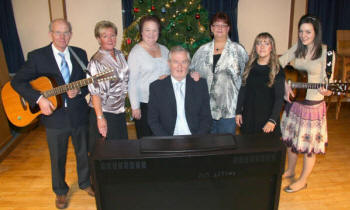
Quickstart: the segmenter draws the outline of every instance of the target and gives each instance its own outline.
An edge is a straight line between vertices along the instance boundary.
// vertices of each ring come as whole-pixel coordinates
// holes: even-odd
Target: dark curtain
[[[308,13],[317,16],[320,20],[322,25],[322,29],[323,43],[327,44],[328,48],[335,50],[336,48],[336,30],[350,30],[350,7],[349,0],[308,0]]]
[[[18,35],[15,21],[13,11],[11,0],[0,0],[0,38],[1,38],[8,67],[10,73],[15,73],[21,67],[24,62],[24,58],[21,46]]]
[[[226,13],[229,17],[231,22],[230,37],[231,41],[239,42],[238,32],[237,25],[237,17],[238,1],[240,0],[202,0],[202,4],[204,8],[208,11],[208,15],[209,21],[213,15],[218,12],[222,12]]]
[[[133,8],[133,0],[122,0],[123,16],[123,28],[127,28],[133,21],[133,16],[132,12]]]

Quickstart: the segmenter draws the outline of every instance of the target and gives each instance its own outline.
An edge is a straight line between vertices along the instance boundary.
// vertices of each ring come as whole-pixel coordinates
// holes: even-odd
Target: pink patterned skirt
[[[292,147],[292,151],[296,153],[306,153],[310,156],[313,154],[325,154],[325,148],[328,142],[327,126],[326,111],[326,105],[324,101],[317,102],[307,101],[303,101],[301,102],[293,102],[289,107],[285,109],[282,116],[281,123],[282,139],[288,147]]]

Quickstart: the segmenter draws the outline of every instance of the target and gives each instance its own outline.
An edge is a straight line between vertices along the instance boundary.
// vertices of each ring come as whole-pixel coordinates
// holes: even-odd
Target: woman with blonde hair
[[[97,23],[95,27],[94,33],[100,47],[91,59],[88,66],[88,70],[92,76],[107,71],[105,70],[113,69],[118,79],[108,80],[101,82],[90,84],[88,87],[91,94],[91,99],[88,105],[94,109],[90,112],[89,147],[89,153],[93,152],[96,139],[103,137],[107,140],[113,140],[128,139],[125,111],[125,100],[127,93],[128,87],[129,69],[126,61],[121,51],[116,49],[117,28],[113,22],[103,20]]]
[[[273,133],[279,135],[281,133],[279,125],[280,113],[283,104],[284,86],[284,74],[280,67],[276,51],[275,42],[271,34],[264,32],[257,35],[255,39],[251,55],[244,72],[242,76],[242,85],[239,92],[236,113],[236,123],[241,129],[241,133]]]

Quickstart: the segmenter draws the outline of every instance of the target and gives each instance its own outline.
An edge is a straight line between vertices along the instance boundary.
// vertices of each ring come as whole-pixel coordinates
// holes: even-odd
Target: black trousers
[[[137,136],[138,140],[139,139],[145,136],[153,136],[153,133],[148,124],[148,103],[140,103],[141,115],[141,116],[140,120],[138,120],[134,119],[135,123],[136,130]]]
[[[116,114],[105,112],[103,114],[107,122],[107,136],[105,140],[115,140],[128,139],[128,136],[126,122],[126,118],[125,113]],[[90,111],[89,122],[89,141],[88,150],[90,154],[92,154],[95,146],[96,140],[102,138],[102,137],[98,130],[97,124],[97,120],[95,112],[92,108]]]
[[[66,127],[58,129],[50,128],[46,128],[46,132],[48,145],[50,153],[51,166],[52,182],[52,187],[54,192],[58,195],[64,195],[68,193],[69,188],[65,180],[65,169],[67,153],[69,137],[71,136],[72,142],[74,149],[77,165],[78,181],[80,189],[85,189],[91,185],[90,180],[90,175],[88,163],[87,140],[88,142],[88,126],[86,125],[80,126],[76,128],[69,127],[69,122],[67,121]]]

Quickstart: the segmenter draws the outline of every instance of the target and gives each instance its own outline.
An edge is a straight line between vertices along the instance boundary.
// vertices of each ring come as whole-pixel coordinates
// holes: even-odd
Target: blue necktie
[[[62,59],[60,68],[61,72],[61,73],[66,84],[68,84],[69,83],[70,73],[68,65],[65,59],[65,57],[63,53],[59,53],[58,52],[59,56],[61,56]]]

